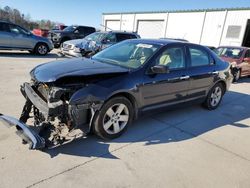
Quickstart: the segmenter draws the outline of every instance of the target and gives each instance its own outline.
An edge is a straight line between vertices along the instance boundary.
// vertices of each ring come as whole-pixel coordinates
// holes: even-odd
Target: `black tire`
[[[207,97],[203,104],[203,106],[209,110],[213,110],[217,108],[220,104],[222,99],[225,92],[225,88],[224,87],[221,83],[218,83],[216,84],[212,87],[208,93]],[[215,103],[212,101],[216,98],[212,97],[214,96],[216,91],[214,90],[219,89],[221,93],[221,95],[219,99],[217,98],[218,101]]]
[[[37,55],[45,55],[49,52],[49,48],[48,48],[47,44],[43,43],[38,43],[35,48],[35,50],[34,50]]]
[[[237,69],[234,74],[233,77],[233,82],[237,82],[240,78],[241,73],[241,69]]]
[[[132,105],[130,101],[126,98],[121,96],[122,97],[114,97],[107,101],[97,113],[94,118],[93,123],[93,130],[95,134],[104,139],[113,139],[118,137],[122,134],[124,133],[128,126],[132,122],[134,114],[133,106]],[[117,109],[113,111],[115,115],[120,106],[118,105],[123,105],[127,107],[122,112],[118,115],[117,115],[112,118],[108,115],[108,111],[111,109]],[[118,116],[127,116],[127,111],[128,113],[127,123],[125,125],[125,122],[119,120]],[[109,129],[105,128],[104,124],[107,124],[107,122],[111,122],[111,124],[113,120],[113,124],[112,124]],[[118,121],[118,126],[121,130],[118,132],[114,131],[117,124]]]

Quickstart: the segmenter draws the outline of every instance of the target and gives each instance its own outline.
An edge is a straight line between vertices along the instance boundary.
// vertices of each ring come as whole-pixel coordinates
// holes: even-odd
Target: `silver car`
[[[100,51],[116,43],[123,41],[123,40],[140,38],[141,37],[137,34],[133,32],[117,31],[104,31],[100,32],[96,32],[89,35],[82,39],[71,40],[64,42],[62,46],[61,47],[61,52],[62,54],[76,57],[83,57],[81,56],[87,57],[91,56]]]
[[[15,24],[3,21],[0,21],[0,49],[3,50],[26,50],[33,54],[41,55],[45,55],[53,49],[53,45],[51,41],[47,38],[41,37],[34,35],[29,31]]]

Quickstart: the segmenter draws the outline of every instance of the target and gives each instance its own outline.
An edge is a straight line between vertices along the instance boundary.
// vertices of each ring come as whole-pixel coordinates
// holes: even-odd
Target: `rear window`
[[[191,65],[192,67],[201,66],[209,65],[210,63],[209,57],[206,51],[193,47],[191,47],[189,48],[190,52],[191,60]]]
[[[229,48],[225,47],[227,48],[220,48],[216,49],[217,56],[218,54],[220,57],[224,57],[229,58],[238,59],[242,56],[243,50],[244,49],[238,48]]]

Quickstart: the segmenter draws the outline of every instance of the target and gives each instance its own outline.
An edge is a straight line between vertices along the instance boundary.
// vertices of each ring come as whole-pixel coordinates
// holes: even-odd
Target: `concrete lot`
[[[13,129],[9,129],[0,124],[0,187],[110,187],[168,187],[172,188],[179,187],[201,188],[205,187],[220,188],[232,188],[236,187],[245,188],[250,188],[250,78],[244,78],[238,83],[232,84],[230,91],[226,94],[220,107],[214,111],[207,111],[198,105],[161,113],[142,118],[133,124],[123,136],[109,142],[104,142],[94,136],[79,140],[59,148],[43,152],[39,151],[30,151],[27,146],[21,144],[20,138],[15,134]],[[33,56],[26,53],[13,53],[0,52],[0,113],[11,115],[18,117],[21,111],[24,101],[19,91],[19,84],[29,80],[29,71],[35,66],[43,62],[55,60],[57,56],[53,53],[43,58]]]

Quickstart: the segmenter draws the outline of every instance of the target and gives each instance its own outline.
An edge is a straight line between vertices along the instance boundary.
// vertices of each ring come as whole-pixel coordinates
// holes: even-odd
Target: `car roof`
[[[132,32],[122,31],[111,30],[113,31],[97,31],[97,33],[114,33],[125,34],[138,35],[136,32]]]
[[[0,20],[1,23],[13,24],[15,24],[9,21],[4,20]]]
[[[192,44],[192,43],[187,42],[183,41],[174,40],[168,39],[133,39],[133,41],[136,41],[144,43],[153,44],[164,45],[177,43],[184,44]],[[198,45],[196,44],[194,44],[194,45]]]

